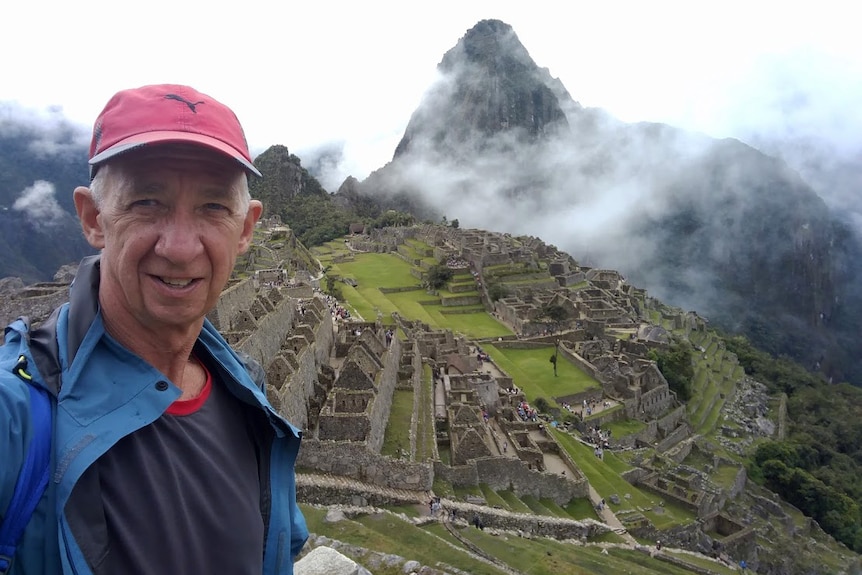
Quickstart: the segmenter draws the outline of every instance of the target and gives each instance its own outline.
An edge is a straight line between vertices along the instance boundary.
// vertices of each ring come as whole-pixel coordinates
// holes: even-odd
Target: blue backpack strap
[[[5,575],[11,567],[17,545],[35,509],[47,486],[50,472],[50,461],[53,424],[51,410],[51,402],[48,392],[32,383],[32,378],[27,371],[27,358],[21,355],[14,369],[14,373],[29,383],[31,419],[33,434],[19,474],[11,501],[0,526],[0,575]]]

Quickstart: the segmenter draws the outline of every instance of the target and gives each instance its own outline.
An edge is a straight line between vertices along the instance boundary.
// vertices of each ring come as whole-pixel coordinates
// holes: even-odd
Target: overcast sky
[[[390,160],[414,109],[434,79],[436,64],[479,19],[494,18],[510,24],[536,63],[560,78],[574,99],[586,106],[601,107],[624,121],[658,121],[716,136],[819,137],[849,155],[862,151],[862,45],[856,11],[851,2],[723,1],[579,2],[554,0],[397,2],[376,1],[234,2],[32,0],[5,3],[0,10],[0,55],[0,102],[33,110],[52,110],[89,127],[108,98],[119,89],[150,83],[172,82],[189,84],[235,108],[255,155],[273,144],[283,144],[296,154],[331,141],[344,141],[345,172],[361,179]]]

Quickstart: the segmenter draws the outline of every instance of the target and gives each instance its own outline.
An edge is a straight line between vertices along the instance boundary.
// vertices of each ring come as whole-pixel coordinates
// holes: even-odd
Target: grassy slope
[[[441,305],[441,298],[466,296],[472,293],[450,293],[443,290],[439,296],[429,295],[421,286],[421,282],[411,274],[411,265],[394,254],[363,253],[355,255],[353,261],[333,264],[329,274],[352,279],[358,284],[355,288],[345,284],[340,285],[344,297],[358,314],[367,321],[374,321],[380,311],[384,323],[392,323],[391,314],[397,312],[405,317],[421,321],[436,329],[448,329],[472,338],[502,337],[512,334],[511,330],[483,311],[463,314],[444,314],[457,308]],[[411,291],[384,293],[378,288],[403,288],[414,287]]]
[[[604,554],[600,546],[586,546],[546,539],[532,539],[503,534],[497,535],[470,527],[460,526],[458,533],[480,549],[520,572],[532,575],[690,575],[691,571],[666,563],[637,551],[611,548]],[[327,511],[314,507],[302,506],[310,529],[314,533],[384,553],[390,553],[418,561],[423,564],[444,569],[449,565],[474,575],[497,575],[503,573],[499,568],[479,560],[459,548],[461,543],[436,522],[421,528],[395,515],[384,513],[331,523],[322,521]],[[399,571],[366,565],[377,575],[393,575]],[[714,567],[713,572],[726,575],[735,571]]]

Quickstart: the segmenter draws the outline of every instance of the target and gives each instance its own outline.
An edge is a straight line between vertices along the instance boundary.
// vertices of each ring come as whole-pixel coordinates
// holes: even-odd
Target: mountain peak
[[[536,65],[510,25],[498,20],[482,20],[469,30],[465,34],[454,47],[445,54],[438,68],[442,71],[450,71],[461,63],[469,62],[485,66],[490,70],[498,73],[522,71],[536,67]]]
[[[411,118],[404,135],[395,152],[395,158],[416,149],[455,156],[467,150],[487,148],[490,140],[503,133],[519,142],[542,139],[548,131],[568,128],[568,122],[548,71],[538,67],[518,38],[511,26],[499,20],[482,20],[469,30],[444,56],[437,68],[442,78],[429,91],[422,103]]]

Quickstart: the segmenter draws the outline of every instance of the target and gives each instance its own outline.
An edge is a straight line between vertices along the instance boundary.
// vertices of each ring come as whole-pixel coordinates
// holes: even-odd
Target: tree
[[[549,411],[550,405],[548,401],[543,397],[537,397],[533,403],[535,407],[538,412],[545,413]]]
[[[342,294],[340,288],[337,284],[338,279],[332,276],[326,276],[325,285],[326,285],[325,292],[339,300],[342,299]]]
[[[509,291],[505,284],[499,283],[494,283],[488,286],[488,296],[492,302],[506,297],[509,295]]]
[[[652,350],[647,355],[656,362],[659,369],[667,381],[670,389],[674,391],[680,400],[685,401],[691,398],[692,390],[692,381],[694,377],[694,369],[691,357],[692,348],[688,341],[676,340],[666,349],[660,351]]]
[[[458,219],[452,219],[450,225],[453,228],[458,229],[460,224]]]
[[[426,283],[428,287],[435,290],[442,287],[452,278],[454,273],[451,269],[444,265],[437,264],[429,268],[426,278]]]
[[[558,304],[546,304],[539,311],[538,319],[545,320],[550,323],[554,332],[559,331],[561,326],[568,318],[568,311],[562,306]],[[549,360],[553,365],[555,378],[557,375],[557,367],[559,347],[559,338],[556,338],[554,353]]]
[[[553,330],[558,332],[569,316],[568,310],[560,304],[545,304],[539,311],[538,319],[550,323]]]
[[[554,352],[551,357],[549,361],[553,364],[554,375],[556,378],[557,374],[558,351],[559,349],[559,338],[555,342],[555,347]]]

